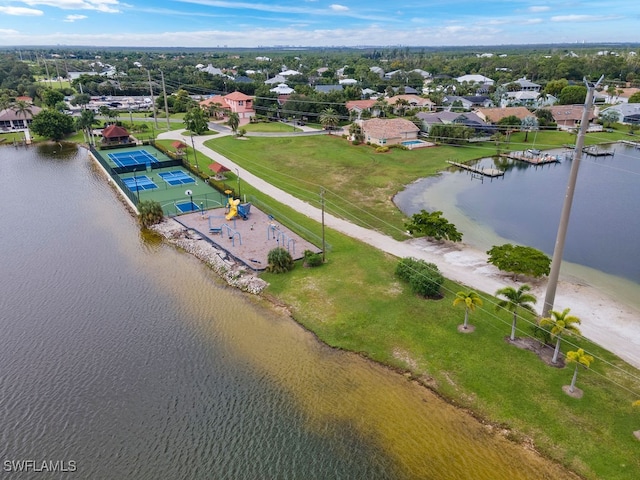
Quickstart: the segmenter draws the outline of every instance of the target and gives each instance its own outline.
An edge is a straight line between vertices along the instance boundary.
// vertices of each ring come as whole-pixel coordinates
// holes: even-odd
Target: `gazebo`
[[[172,141],[171,145],[176,151],[176,153],[180,155],[184,154],[187,148],[187,146],[184,142],[177,140],[173,142]]]
[[[124,128],[117,125],[113,124],[104,128],[102,134],[103,139],[102,140],[102,145],[125,145],[131,143],[129,132]]]
[[[216,162],[214,162],[207,167],[215,173],[215,177],[213,177],[217,180],[223,180],[226,178],[223,173],[230,171],[228,168]]]

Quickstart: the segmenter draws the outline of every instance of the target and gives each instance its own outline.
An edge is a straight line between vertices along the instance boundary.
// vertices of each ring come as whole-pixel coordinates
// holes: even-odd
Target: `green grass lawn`
[[[251,123],[241,126],[248,132],[285,132],[300,131],[300,129],[280,122],[262,122],[258,123]]]
[[[332,246],[325,265],[312,269],[297,267],[287,275],[262,274],[270,284],[266,293],[289,305],[295,319],[329,345],[357,352],[383,363],[409,372],[455,404],[469,409],[477,416],[510,430],[509,436],[516,441],[531,439],[541,452],[587,478],[627,479],[640,477],[639,445],[631,431],[640,429],[640,413],[630,407],[639,384],[625,371],[638,378],[640,373],[611,354],[585,340],[571,340],[598,357],[590,370],[580,370],[577,386],[586,392],[580,401],[565,395],[560,387],[570,383],[574,368],[551,368],[531,352],[520,349],[504,341],[510,330],[510,314],[494,311],[491,292],[481,293],[486,305],[472,314],[470,322],[477,327],[473,334],[459,334],[456,327],[463,321],[464,311],[451,305],[456,292],[465,288],[446,280],[441,300],[426,300],[415,296],[393,274],[398,259],[328,229],[327,240]],[[403,220],[389,199],[404,185],[446,167],[446,160],[466,161],[495,154],[496,146],[488,143],[466,147],[441,147],[411,151],[393,150],[386,154],[376,154],[370,147],[349,145],[342,138],[320,137],[253,139],[241,143],[229,138],[213,139],[206,144],[249,170],[302,199],[318,204],[317,194],[321,186],[331,190],[331,212],[352,219],[344,210],[356,210],[359,218],[381,217],[377,227],[397,236]],[[318,235],[321,226],[264,196],[245,183],[243,193],[254,194],[277,212]],[[575,135],[555,132],[538,133],[535,147],[543,149],[575,142]],[[624,132],[588,135],[586,145],[628,137]],[[504,151],[531,148],[532,135],[525,144],[523,134],[515,134]],[[520,336],[529,335],[531,316],[519,320]],[[564,343],[563,352],[576,348]]]

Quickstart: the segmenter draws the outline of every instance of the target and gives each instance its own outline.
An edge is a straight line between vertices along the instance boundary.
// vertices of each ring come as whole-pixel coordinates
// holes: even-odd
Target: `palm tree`
[[[23,116],[24,120],[23,122],[25,127],[27,126],[27,116],[32,114],[32,110],[30,105],[24,100],[20,100],[15,103],[14,108],[17,117]]]
[[[530,115],[521,120],[521,127],[525,132],[525,137],[524,142],[528,142],[528,135],[530,131],[538,128],[539,124],[538,119],[534,116]]]
[[[568,362],[575,362],[576,364],[572,380],[568,390],[572,393],[574,392],[578,371],[579,364],[588,368],[593,360],[592,356],[585,353],[583,349],[580,348],[576,351],[572,351],[568,352],[566,357]]]
[[[404,116],[404,115],[406,111],[410,106],[410,105],[409,101],[403,98],[400,98],[395,101],[394,106],[394,107],[396,111],[399,116]]]
[[[579,324],[581,323],[580,319],[574,316],[568,315],[570,309],[567,308],[561,312],[551,311],[552,318],[544,318],[540,319],[539,325],[543,327],[546,326],[551,326],[550,332],[552,337],[556,337],[556,344],[552,360],[552,364],[556,364],[560,348],[561,338],[564,333],[580,335],[581,333],[579,329],[575,324]]]
[[[453,302],[453,306],[456,306],[460,304],[463,304],[465,308],[465,314],[463,326],[465,330],[468,328],[468,319],[469,311],[474,311],[477,306],[482,306],[483,302],[479,295],[474,291],[462,292],[464,291],[460,291],[456,293],[456,297]]]
[[[528,293],[531,289],[530,285],[525,284],[516,290],[514,287],[505,287],[496,291],[495,295],[498,297],[502,296],[504,299],[499,301],[496,306],[496,310],[505,309],[513,313],[513,316],[510,340],[514,342],[515,338],[517,317],[517,312],[518,308],[522,308],[532,313],[535,313],[532,305],[538,301],[535,295]]]
[[[335,109],[331,108],[326,108],[328,109],[323,110],[319,118],[321,124],[323,128],[331,130],[338,126],[339,122],[339,118],[338,113]]]
[[[240,121],[239,114],[235,112],[231,112],[233,113],[230,113],[228,118],[227,125],[231,128],[232,132],[236,133],[238,129]]]
[[[81,115],[76,120],[76,128],[82,130],[88,142],[91,143],[92,138],[91,131],[94,124],[99,122],[96,120],[94,111],[87,109],[81,111]]]

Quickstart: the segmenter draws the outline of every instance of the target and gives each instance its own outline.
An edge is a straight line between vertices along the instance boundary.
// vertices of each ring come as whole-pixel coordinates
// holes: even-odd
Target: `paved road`
[[[364,228],[325,212],[325,226],[400,258],[412,257],[436,264],[444,276],[470,288],[491,294],[503,286],[521,286],[489,264],[485,253],[463,245],[445,245],[429,242],[424,239],[411,239],[399,241],[378,232]],[[560,311],[567,307],[582,320],[581,330],[586,337],[615,353],[636,367],[640,369],[640,312],[630,306],[623,305],[597,289],[586,285],[561,281],[558,287],[554,309]],[[240,178],[267,195],[318,222],[322,220],[321,210],[295,197],[247,171],[229,159],[205,146],[204,142],[212,138],[205,136],[195,136],[194,141],[196,149],[215,161],[238,173]],[[545,297],[546,280],[532,286],[532,292],[541,300]],[[179,132],[171,131],[160,134],[158,138],[185,140]],[[214,138],[232,134],[228,129]],[[505,325],[505,335],[509,327]]]

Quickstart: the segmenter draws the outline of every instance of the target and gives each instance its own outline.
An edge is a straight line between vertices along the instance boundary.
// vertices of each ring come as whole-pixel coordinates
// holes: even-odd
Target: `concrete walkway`
[[[479,291],[491,294],[500,288],[507,286],[520,287],[510,277],[487,263],[486,253],[464,245],[437,244],[423,239],[411,239],[399,241],[378,232],[364,228],[325,212],[325,226],[400,258],[412,257],[436,264],[445,277]],[[582,320],[581,329],[585,337],[613,352],[634,366],[640,369],[640,312],[630,306],[622,305],[602,291],[587,285],[572,283],[565,280],[560,282],[557,291],[554,310],[561,311],[565,308],[571,308],[571,313]],[[215,136],[193,136],[195,148],[220,164],[239,174],[241,179],[267,195],[316,221],[321,223],[321,210],[285,192],[247,171],[229,159],[205,146],[204,141],[232,134],[228,131]],[[537,296],[540,310],[545,296],[546,280],[532,285],[532,292]],[[157,138],[186,140],[177,130],[160,134]],[[530,335],[529,329],[523,325],[519,325],[524,331],[519,335]],[[505,336],[509,331],[509,325],[504,324]]]

